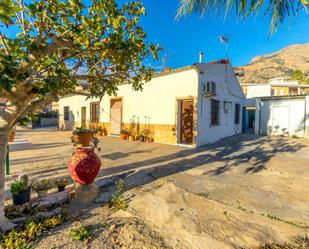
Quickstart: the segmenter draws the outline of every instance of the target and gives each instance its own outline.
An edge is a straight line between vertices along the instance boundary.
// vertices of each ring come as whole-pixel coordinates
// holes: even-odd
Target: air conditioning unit
[[[212,81],[210,81],[203,84],[203,94],[206,95],[215,95],[216,93],[216,83]]]

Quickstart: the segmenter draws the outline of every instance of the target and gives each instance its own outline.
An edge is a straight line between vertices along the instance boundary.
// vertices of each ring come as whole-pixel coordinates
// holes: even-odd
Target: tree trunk
[[[14,224],[9,221],[5,216],[4,211],[5,190],[5,171],[6,157],[8,141],[8,137],[10,130],[11,129],[5,128],[0,128],[0,229],[3,233],[4,232],[13,228]]]

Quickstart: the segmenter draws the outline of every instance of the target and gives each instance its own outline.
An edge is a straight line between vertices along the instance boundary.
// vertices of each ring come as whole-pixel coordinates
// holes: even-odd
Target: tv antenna
[[[167,53],[163,55],[162,59],[162,63],[163,71],[167,69],[168,69],[167,64],[167,57],[171,55]]]
[[[228,53],[229,45],[230,37],[229,39],[228,35],[220,35],[219,38],[220,43],[224,45],[225,45],[226,49],[226,59],[228,59]]]

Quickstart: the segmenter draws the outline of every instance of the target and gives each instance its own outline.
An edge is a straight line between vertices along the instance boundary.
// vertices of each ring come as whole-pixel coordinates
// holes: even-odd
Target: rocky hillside
[[[254,57],[248,65],[242,66],[235,69],[236,72],[243,71],[245,76],[239,77],[240,82],[245,83],[263,83],[268,81],[269,79],[277,77],[290,77],[293,70],[297,69],[302,71],[305,75],[305,76],[309,77],[309,42],[304,44],[299,44],[291,45],[271,54]]]

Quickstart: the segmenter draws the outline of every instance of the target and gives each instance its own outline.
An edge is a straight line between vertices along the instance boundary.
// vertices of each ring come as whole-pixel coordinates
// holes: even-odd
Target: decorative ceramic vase
[[[101,160],[99,158],[95,153],[93,147],[82,147],[74,149],[76,150],[72,157],[68,164],[68,168],[72,179],[77,183],[81,184],[82,185],[87,185],[92,183],[95,179],[100,169],[101,164]]]

